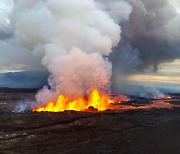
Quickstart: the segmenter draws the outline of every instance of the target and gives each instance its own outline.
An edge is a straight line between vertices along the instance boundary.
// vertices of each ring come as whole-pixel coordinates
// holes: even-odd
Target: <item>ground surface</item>
[[[34,97],[34,93],[1,93],[0,94],[0,153],[5,153],[9,154],[18,153],[34,153],[32,154],[41,153],[45,154],[52,153],[50,154],[59,153],[88,153],[97,154],[102,153],[109,154],[107,153],[138,154],[152,154],[150,153],[159,154],[180,154],[180,108],[166,109],[158,109],[119,111],[107,111],[100,113],[94,113],[72,112],[72,111],[61,113],[35,113],[31,112],[19,113],[13,113],[12,111],[18,102],[20,100]],[[176,99],[176,104],[180,103]]]

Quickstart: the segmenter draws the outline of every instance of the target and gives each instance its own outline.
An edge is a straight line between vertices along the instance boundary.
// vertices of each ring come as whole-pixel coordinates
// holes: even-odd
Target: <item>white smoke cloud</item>
[[[37,98],[38,102],[42,102],[46,101],[43,99],[42,101],[42,98],[46,98],[46,100],[48,95],[49,99],[56,98],[59,93],[60,92],[66,95],[70,94],[74,96],[80,96],[78,95],[88,94],[91,87],[92,88],[97,87],[103,90],[106,90],[110,85],[111,69],[111,65],[108,61],[103,59],[101,55],[97,53],[87,54],[79,49],[77,48],[73,48],[70,54],[54,58],[53,60],[48,67],[48,70],[50,70],[52,74],[51,78],[49,78],[50,87],[54,88],[50,91],[46,88],[43,89],[38,93]],[[56,68],[59,67],[59,69]]]
[[[102,9],[107,10],[110,15],[116,23],[120,23],[125,20],[129,20],[129,16],[132,11],[132,7],[133,6],[129,5],[129,3],[123,0],[111,0],[113,1],[105,0],[97,0],[97,2],[99,2]]]
[[[169,0],[169,4],[170,2],[175,8],[177,13],[180,14],[180,1],[178,0]]]
[[[38,102],[43,102],[54,97],[60,93],[66,94],[69,93],[73,95],[87,94],[90,89],[95,86],[104,89],[109,89],[111,74],[113,74],[112,80],[117,81],[112,86],[117,91],[116,85],[120,86],[121,82],[116,78],[126,78],[128,74],[144,73],[148,70],[158,71],[159,65],[165,62],[172,61],[180,57],[180,30],[180,1],[178,0],[85,0],[64,0],[60,1],[54,0],[0,0],[0,55],[0,70],[14,69],[15,70],[44,69],[39,63],[38,60],[47,68],[51,74],[49,81],[51,89],[45,88],[37,94],[37,98]],[[103,58],[108,55],[112,53],[110,58],[113,64]],[[118,44],[119,40],[121,40],[117,48],[112,52],[112,48]],[[40,59],[33,58],[27,51],[28,49],[34,56]],[[113,73],[110,71],[113,67]],[[42,96],[45,98],[43,101]]]
[[[16,4],[13,21],[15,26],[15,35],[19,44],[31,51],[33,55],[42,58],[42,64],[47,67],[51,75],[49,78],[49,84],[51,89],[45,87],[37,94],[36,98],[39,103],[45,103],[47,100],[52,99],[59,94],[70,94],[74,96],[86,94],[93,88],[96,87],[105,90],[109,89],[111,74],[111,63],[103,57],[110,54],[113,46],[114,48],[120,40],[121,28],[117,23],[121,22],[121,20],[127,20],[131,12],[131,8],[128,3],[122,2],[108,3],[108,6],[103,9],[102,5],[93,0],[69,0],[63,1],[51,0],[43,1],[39,0],[27,1],[19,0]],[[126,12],[122,11],[118,11],[117,6],[121,8],[125,7],[129,8]],[[108,11],[108,9],[112,10],[115,9],[115,11]]]

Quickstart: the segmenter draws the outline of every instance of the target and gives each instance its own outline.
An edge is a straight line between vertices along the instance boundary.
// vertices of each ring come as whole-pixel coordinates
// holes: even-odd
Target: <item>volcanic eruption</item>
[[[153,57],[147,56],[137,39],[136,39],[132,39],[136,36],[130,35],[129,31],[132,31],[133,27],[138,28],[137,23],[134,19],[140,20],[138,14],[137,9],[143,6],[135,4],[132,0],[124,1],[118,1],[116,0],[111,2],[107,1],[85,0],[72,0],[60,1],[52,0],[44,1],[38,0],[28,1],[18,0],[15,5],[13,17],[12,21],[15,29],[14,33],[18,44],[32,53],[36,58],[41,60],[42,65],[49,71],[48,86],[44,86],[35,96],[36,100],[31,107],[33,111],[47,111],[56,112],[68,110],[84,111],[92,107],[100,111],[108,109],[117,108],[113,105],[118,102],[122,102],[121,99],[113,98],[109,95],[110,92],[111,80],[116,80],[116,76],[119,76],[119,72],[132,72],[135,70],[142,70],[151,65],[158,67],[158,60],[155,59],[156,63],[152,62]],[[145,0],[141,2],[144,6],[148,5]],[[117,7],[122,9],[126,11],[118,11]],[[134,45],[140,48],[134,49],[133,45]],[[149,43],[149,40],[144,39],[148,41],[141,45]],[[131,24],[127,24],[129,20],[131,20]],[[141,10],[140,14],[145,12]],[[141,33],[138,29],[136,32]],[[142,59],[140,61],[140,54]],[[137,40],[135,43],[132,41]],[[113,87],[115,87],[113,81]],[[158,49],[157,51],[161,53]]]
[[[0,149],[0,153],[134,153],[178,153],[180,149],[180,135],[179,131],[180,127],[180,93],[178,92],[180,80],[178,72],[180,61],[170,62],[180,57],[180,30],[180,14],[177,0],[132,0],[0,0],[0,71],[6,73],[0,73]]]
[[[15,8],[16,36],[18,42],[32,52],[32,54],[42,59],[42,64],[47,68],[51,75],[49,77],[48,81],[49,87],[45,87],[37,93],[36,98],[38,108],[34,108],[33,111],[49,111],[80,110],[84,110],[91,106],[100,110],[105,110],[113,101],[104,94],[109,91],[112,65],[106,57],[112,52],[112,48],[116,46],[120,40],[121,28],[118,23],[122,20],[128,20],[128,17],[131,12],[131,8],[129,4],[125,2],[115,2],[118,4],[128,8],[129,11],[122,15],[121,12],[117,12],[116,17],[118,16],[120,20],[115,22],[112,16],[107,11],[102,4],[93,0],[76,0],[58,1],[54,0],[46,1],[39,1],[36,0],[32,1],[18,1]],[[47,109],[41,109],[44,104]],[[85,101],[84,96],[89,96]],[[98,101],[101,105],[97,105]]]
[[[49,102],[43,106],[41,107],[34,108],[33,111],[39,111],[37,112],[45,111],[54,112],[58,112],[68,110],[82,111],[86,111],[91,107],[98,110],[99,111],[103,111],[107,109],[113,109],[113,106],[111,106],[111,103],[115,102],[114,101],[110,99],[104,94],[99,94],[98,90],[96,89],[94,89],[89,96],[88,99],[84,99],[83,97],[78,97],[74,99],[71,99],[71,97],[66,97],[62,95],[59,96],[56,102]]]

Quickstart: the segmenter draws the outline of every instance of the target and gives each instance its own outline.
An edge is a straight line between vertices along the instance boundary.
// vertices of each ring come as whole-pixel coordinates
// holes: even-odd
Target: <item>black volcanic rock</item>
[[[76,153],[84,154],[85,153],[105,154],[109,153],[118,154],[153,154],[151,153],[160,154],[179,154],[180,152],[180,108],[168,109],[157,109],[153,108],[148,110],[131,110],[125,111],[109,110],[102,112],[84,112],[68,111],[56,113],[44,112],[38,113],[29,111],[18,113],[12,112],[20,100],[25,99],[33,99],[35,94],[33,93],[0,93],[0,153],[18,153],[25,153],[29,154],[33,153],[37,154],[61,153],[67,154]],[[179,96],[173,96],[179,103],[180,105]]]

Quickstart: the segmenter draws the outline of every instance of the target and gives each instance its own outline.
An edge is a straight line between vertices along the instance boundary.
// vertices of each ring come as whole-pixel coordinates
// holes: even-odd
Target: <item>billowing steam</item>
[[[127,2],[115,2],[116,4],[112,3],[108,6],[108,10],[110,10],[110,15],[105,6],[92,0],[66,0],[61,1],[53,0],[44,1],[36,0],[30,1],[18,0],[14,11],[15,35],[18,42],[22,46],[27,48],[34,55],[42,58],[42,64],[48,69],[51,74],[48,81],[51,88],[45,87],[37,94],[36,98],[39,103],[44,103],[55,97],[60,93],[65,95],[69,94],[75,96],[87,94],[92,88],[96,87],[103,90],[107,90],[110,86],[111,73],[111,63],[103,56],[108,56],[112,50],[118,43],[120,39],[121,28],[115,21],[119,22],[128,18],[131,12],[131,8]],[[119,12],[113,11],[113,7],[121,6],[129,9],[125,12]]]
[[[0,30],[1,38],[0,47],[5,51],[9,51],[9,49],[20,50],[24,51],[29,50],[34,56],[39,58],[43,66],[47,68],[50,73],[49,82],[50,87],[44,87],[36,96],[38,102],[44,102],[55,97],[60,93],[65,94],[78,95],[87,94],[91,88],[97,87],[107,91],[111,84],[116,91],[117,80],[120,76],[127,77],[127,75],[143,73],[150,71],[154,72],[158,71],[160,63],[168,62],[180,58],[180,8],[179,0],[88,0],[30,0],[28,1],[22,0],[7,0],[2,0],[1,5],[7,2],[11,7],[4,9],[3,14],[0,18]],[[14,5],[13,13],[10,11]],[[110,79],[114,82],[110,83]]]

